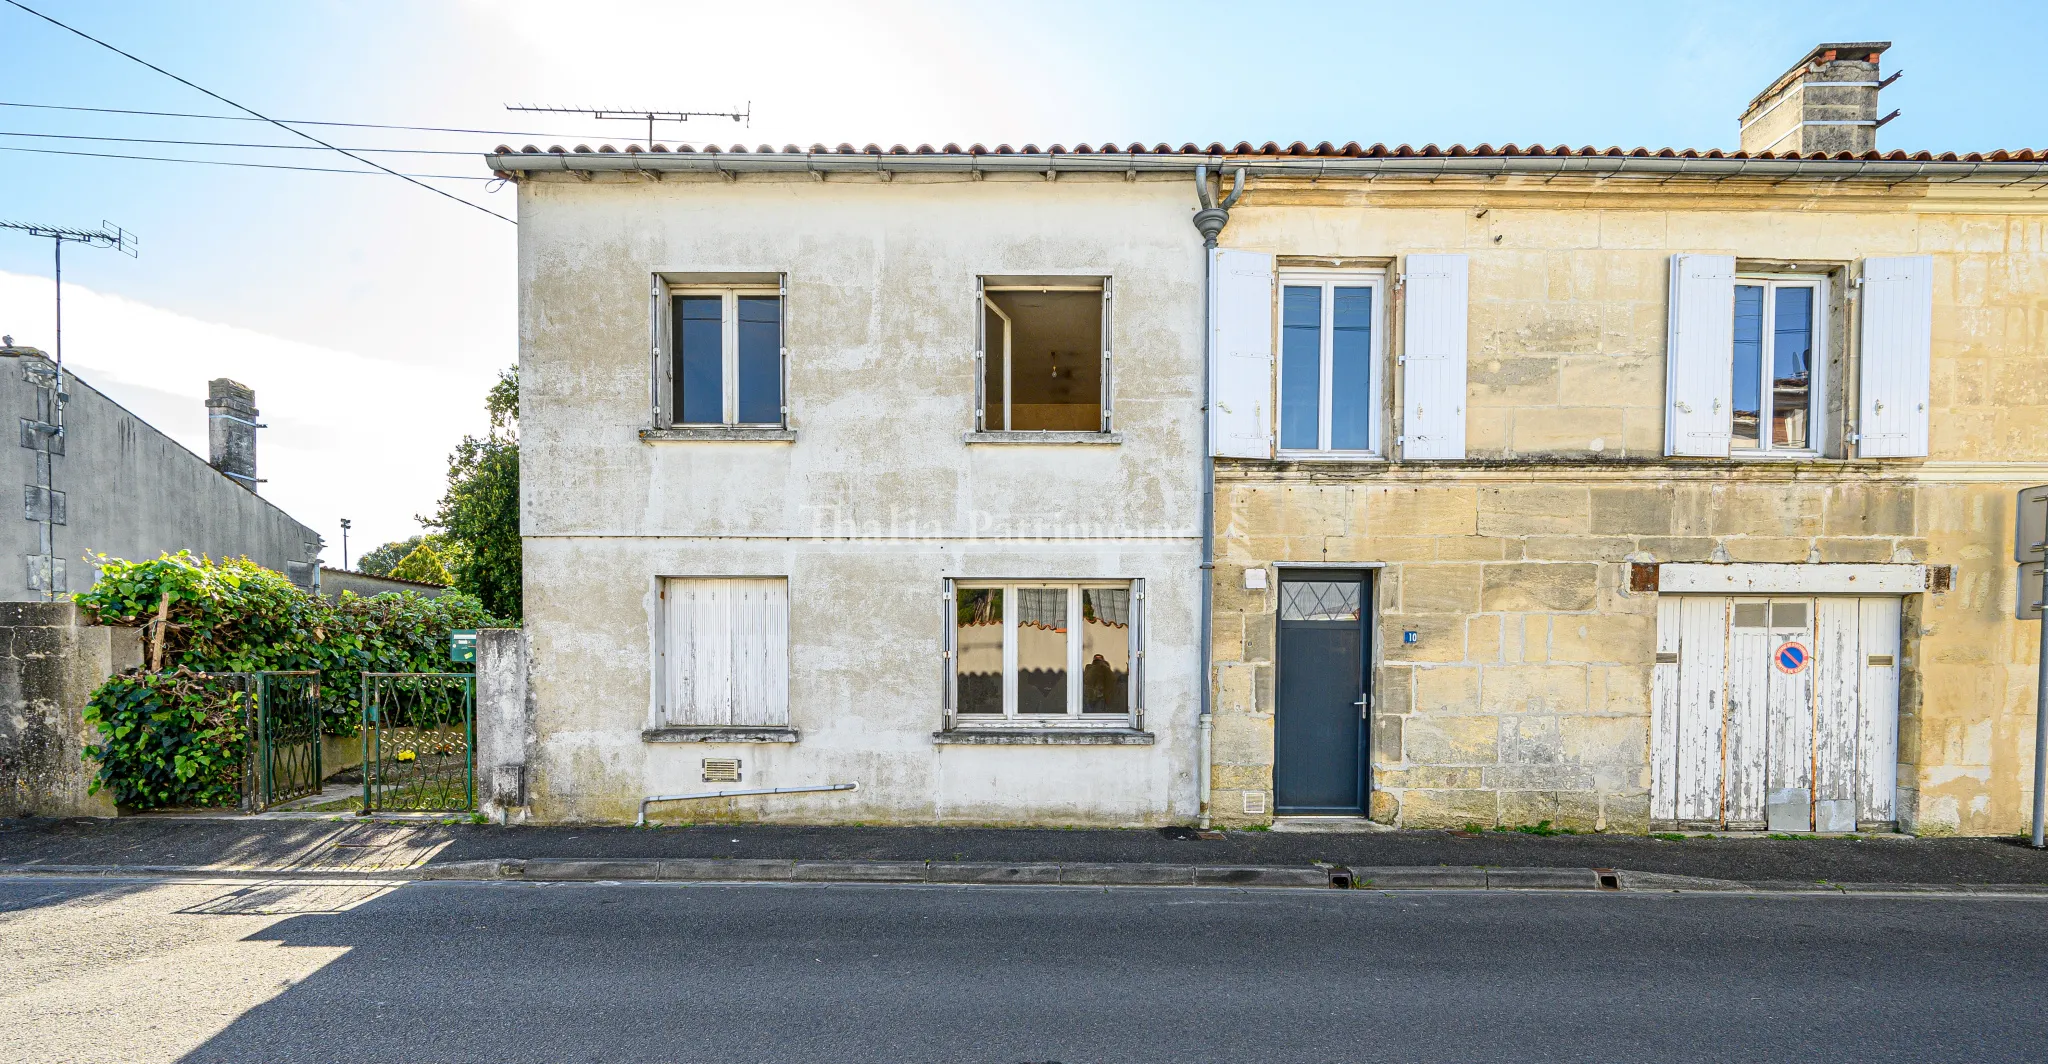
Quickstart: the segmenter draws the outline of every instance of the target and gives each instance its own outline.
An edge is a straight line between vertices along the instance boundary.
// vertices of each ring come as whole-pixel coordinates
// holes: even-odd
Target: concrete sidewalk
[[[1104,884],[1592,889],[1939,889],[2048,891],[2048,854],[2007,839],[1918,839],[1905,837],[1660,839],[1626,836],[1410,831],[1363,833],[1228,832],[1203,835],[1187,830],[1057,830],[699,825],[686,828],[510,827],[412,821],[145,816],[132,818],[0,821],[0,873],[40,872],[281,875],[373,875],[399,878],[569,880],[612,879]],[[1616,870],[1605,885],[1595,870]]]

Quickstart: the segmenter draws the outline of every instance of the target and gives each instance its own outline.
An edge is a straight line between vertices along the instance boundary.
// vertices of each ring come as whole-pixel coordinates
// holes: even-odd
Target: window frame
[[[1277,458],[1381,459],[1386,456],[1384,397],[1386,393],[1389,272],[1385,268],[1349,269],[1297,267],[1277,269],[1274,288],[1273,431],[1274,453]],[[1362,288],[1372,289],[1371,340],[1368,355],[1368,448],[1331,448],[1332,437],[1335,288]],[[1285,312],[1286,291],[1291,287],[1319,287],[1322,292],[1319,343],[1318,447],[1310,448],[1285,447],[1286,409],[1284,400],[1286,375]]]
[[[944,729],[1023,728],[1142,729],[1144,717],[1144,580],[1139,578],[1070,580],[948,578],[944,593]],[[1068,592],[1067,711],[1062,714],[1019,714],[1015,593],[1018,589],[1064,589]],[[1127,707],[1123,712],[1086,713],[1082,679],[1084,643],[1081,594],[1090,589],[1128,590],[1129,595]],[[1004,593],[1002,669],[1003,709],[1001,713],[959,713],[958,623],[957,604],[961,590],[999,589]]]
[[[1831,354],[1829,326],[1831,310],[1828,274],[1815,272],[1765,272],[1737,270],[1730,293],[1732,314],[1735,289],[1761,286],[1764,290],[1758,379],[1760,414],[1757,448],[1738,446],[1734,428],[1733,391],[1730,398],[1729,455],[1732,460],[1805,460],[1827,456],[1832,436],[1827,419],[1828,380],[1827,369]],[[1809,288],[1813,293],[1811,301],[1812,325],[1808,405],[1808,444],[1804,447],[1777,446],[1772,442],[1773,388],[1772,369],[1775,359],[1777,291],[1782,288]],[[1728,354],[1728,374],[1732,386],[1735,354],[1732,342]]]
[[[655,429],[787,430],[790,418],[787,280],[718,282],[667,278],[657,275],[653,290],[659,303],[656,313],[659,328],[654,362]],[[721,298],[720,324],[721,418],[720,422],[681,420],[675,383],[678,351],[675,305],[678,298],[714,296]],[[777,384],[779,393],[777,420],[771,422],[739,421],[739,342],[738,301],[741,297],[775,297],[777,301],[778,352]]]
[[[1047,276],[1039,278],[986,274],[975,277],[975,335],[973,432],[978,433],[1069,435],[1076,431],[1093,432],[1106,436],[1114,432],[1113,403],[1113,320],[1114,286],[1112,275]],[[1099,427],[1093,430],[1017,429],[1009,428],[1011,399],[1014,393],[1014,368],[1008,364],[1009,345],[1002,344],[999,353],[990,346],[998,341],[987,333],[988,315],[991,310],[1008,326],[1010,317],[988,298],[990,292],[1101,292]],[[1004,409],[1000,425],[991,425],[987,387],[990,360],[1004,357]]]

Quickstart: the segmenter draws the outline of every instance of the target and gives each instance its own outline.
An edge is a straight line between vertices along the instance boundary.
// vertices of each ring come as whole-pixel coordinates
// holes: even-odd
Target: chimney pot
[[[253,389],[229,379],[222,378],[209,381],[209,395],[206,403],[209,419],[210,464],[225,476],[252,492],[257,492],[256,436],[258,411],[254,403]]]

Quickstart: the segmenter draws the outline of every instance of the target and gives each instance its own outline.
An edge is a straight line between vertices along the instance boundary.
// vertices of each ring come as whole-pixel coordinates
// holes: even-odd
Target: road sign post
[[[2043,617],[2048,608],[2048,484],[2023,490],[2017,494],[2014,558],[2019,564],[2016,611],[2020,619],[2032,619],[2040,625],[2037,682],[2037,710],[2031,842],[2036,849],[2048,848],[2048,839],[2044,839],[2044,804],[2048,798],[2048,721],[2048,618]]]

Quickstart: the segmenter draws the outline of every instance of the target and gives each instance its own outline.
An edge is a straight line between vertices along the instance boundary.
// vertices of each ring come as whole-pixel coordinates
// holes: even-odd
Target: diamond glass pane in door
[[[1129,608],[1131,592],[1127,589],[1085,588],[1082,592],[1083,601],[1082,656],[1082,708],[1084,713],[1122,714],[1129,711],[1130,643]]]
[[[1003,714],[1003,679],[1004,635],[1002,590],[998,588],[960,588],[956,598],[956,684],[957,712],[961,714]]]
[[[1018,715],[1064,715],[1068,713],[1068,591],[1064,588],[1021,588],[1017,590],[1018,602],[1016,629],[1017,711]]]
[[[1282,583],[1281,594],[1280,619],[1290,621],[1357,621],[1360,616],[1360,584],[1355,581],[1291,581]]]

